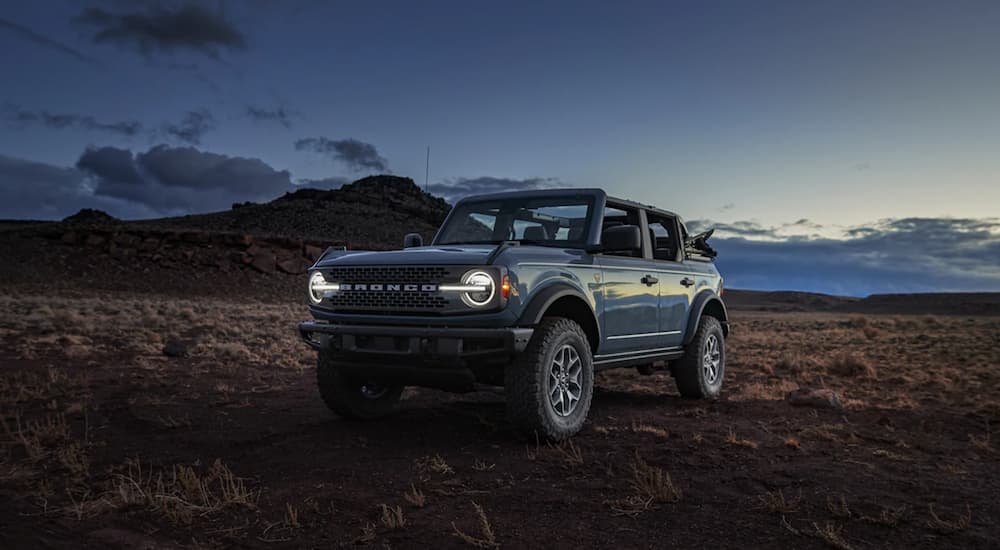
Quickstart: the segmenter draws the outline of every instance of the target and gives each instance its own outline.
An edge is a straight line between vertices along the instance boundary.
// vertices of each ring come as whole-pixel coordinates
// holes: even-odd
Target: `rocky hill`
[[[422,191],[411,179],[386,175],[365,177],[335,190],[303,188],[263,204],[248,203],[234,204],[230,211],[135,222],[144,227],[196,229],[206,231],[221,231],[337,242],[346,244],[352,248],[381,249],[400,247],[405,233],[420,232],[426,240],[431,239],[450,209],[450,205],[442,199]]]
[[[444,200],[425,193],[409,179],[392,176],[371,176],[335,190],[301,189],[264,204],[243,203],[223,212],[141,221],[120,221],[100,211],[84,210],[60,222],[9,223],[0,227],[0,286],[12,285],[43,290],[54,285],[65,292],[77,289],[206,295],[236,291],[246,296],[282,299],[301,294],[302,275],[327,246],[377,250],[399,248],[406,232],[419,232],[429,241],[451,208]]]

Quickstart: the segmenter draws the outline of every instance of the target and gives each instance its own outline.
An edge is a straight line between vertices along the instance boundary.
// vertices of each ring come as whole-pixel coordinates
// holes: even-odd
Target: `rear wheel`
[[[715,399],[719,396],[725,371],[725,340],[721,325],[715,317],[703,316],[699,322],[698,329],[693,339],[685,348],[685,355],[671,366],[678,392],[685,398],[702,398]]]
[[[334,412],[344,418],[359,420],[373,419],[385,416],[397,410],[403,386],[393,386],[358,380],[347,376],[339,369],[330,352],[320,351],[317,364],[317,380],[320,394],[325,404]]]
[[[528,437],[536,435],[544,439],[557,441],[569,438],[580,430],[586,419],[592,399],[594,374],[590,345],[581,327],[575,322],[565,318],[553,317],[544,319],[535,331],[527,348],[514,363],[505,369],[505,389],[508,417],[517,430]]]

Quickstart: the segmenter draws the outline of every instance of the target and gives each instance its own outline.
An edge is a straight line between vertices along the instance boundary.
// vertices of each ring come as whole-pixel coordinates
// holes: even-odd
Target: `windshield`
[[[564,247],[583,247],[592,210],[593,197],[545,197],[540,198],[514,198],[497,200],[467,201],[458,205],[441,230],[435,244],[441,245],[454,244],[495,244],[504,241],[519,241],[523,243]]]

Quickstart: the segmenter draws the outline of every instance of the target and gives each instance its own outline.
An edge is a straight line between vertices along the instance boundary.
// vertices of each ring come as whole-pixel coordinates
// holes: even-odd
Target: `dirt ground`
[[[378,422],[356,423],[339,420],[323,406],[314,384],[313,353],[296,339],[294,324],[306,314],[301,304],[261,303],[239,296],[193,300],[124,294],[26,295],[10,292],[0,298],[0,548],[220,548],[440,547],[661,548],[665,547],[764,548],[1000,548],[1000,442],[991,434],[1000,419],[1000,318],[735,312],[723,398],[716,402],[682,401],[667,374],[644,376],[631,369],[601,373],[588,424],[573,441],[555,447],[517,439],[505,420],[502,394],[454,394],[408,389],[402,413]],[[798,387],[834,389],[844,404],[844,410],[791,406],[784,396]],[[163,355],[167,342],[180,357]]]

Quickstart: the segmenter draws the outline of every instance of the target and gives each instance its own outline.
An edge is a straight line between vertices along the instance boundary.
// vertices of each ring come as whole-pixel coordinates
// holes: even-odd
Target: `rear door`
[[[659,281],[658,314],[658,330],[661,334],[663,346],[671,347],[682,345],[686,324],[696,285],[694,274],[683,262],[683,253],[678,223],[675,217],[655,212],[647,212],[648,231],[651,243],[653,268]]]
[[[642,250],[630,255],[605,253],[597,257],[601,267],[604,309],[602,317],[602,333],[605,337],[601,350],[602,355],[653,349],[664,347],[663,339],[659,329],[659,284],[656,280],[654,262],[643,256],[648,244],[644,227],[645,221],[642,211],[634,208],[609,204],[605,212],[604,228],[614,225],[638,225],[644,237]]]

